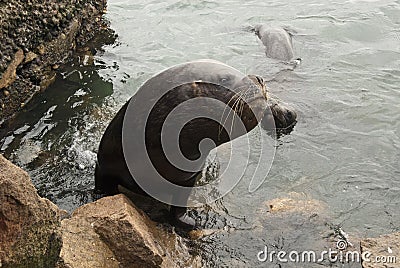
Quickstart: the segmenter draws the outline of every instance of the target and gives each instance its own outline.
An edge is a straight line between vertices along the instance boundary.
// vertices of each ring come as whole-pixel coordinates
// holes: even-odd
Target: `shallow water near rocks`
[[[341,227],[345,232],[356,237],[374,236],[400,230],[400,166],[400,1],[338,1],[327,3],[319,1],[227,1],[171,0],[160,3],[156,1],[124,1],[110,0],[106,17],[119,37],[116,44],[103,46],[103,51],[96,54],[94,66],[75,64],[64,66],[55,84],[33,100],[2,134],[0,152],[29,172],[40,194],[50,199],[62,208],[70,211],[92,199],[95,154],[103,131],[115,113],[143,82],[163,69],[182,62],[204,58],[212,58],[226,63],[244,73],[261,75],[267,80],[271,93],[294,107],[298,114],[298,122],[292,134],[279,138],[272,167],[263,185],[254,193],[248,193],[249,178],[245,178],[233,191],[214,204],[195,211],[204,227],[223,230],[198,242],[198,253],[202,256],[204,266],[263,267],[299,267],[292,263],[262,263],[257,260],[257,253],[267,245],[271,248],[288,250],[323,249],[318,238],[326,223]],[[293,71],[288,71],[285,64],[266,58],[260,41],[246,28],[257,23],[288,27],[296,31],[293,41],[296,57],[302,58],[302,63]],[[260,213],[264,201],[287,196],[292,191],[326,204],[326,217],[321,217],[320,222],[305,222],[297,214],[265,222]],[[343,267],[337,263],[323,263],[323,266]],[[356,262],[344,266],[360,267]],[[316,264],[307,264],[306,267],[321,267]],[[284,227],[274,229],[274,223]]]

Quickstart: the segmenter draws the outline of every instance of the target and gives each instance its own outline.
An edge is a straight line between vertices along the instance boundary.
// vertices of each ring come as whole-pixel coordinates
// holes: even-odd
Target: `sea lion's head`
[[[258,24],[254,26],[253,30],[256,35],[260,38],[260,33],[262,30],[263,26],[262,24]]]
[[[265,82],[262,77],[255,75],[248,75],[247,77],[252,81],[254,85],[250,88],[248,95],[253,94],[254,97],[252,98],[247,97],[246,103],[252,103],[252,111],[259,111],[259,109],[262,109],[263,113],[260,118],[261,118],[261,125],[265,130],[270,131],[275,130],[278,137],[282,134],[289,134],[297,122],[297,114],[293,108],[283,104],[272,98],[268,94],[268,90]],[[265,106],[265,100],[267,100],[267,106]]]
[[[268,107],[267,99],[268,99],[267,91],[265,83],[262,77],[255,75],[246,75],[248,76],[243,76],[238,82],[237,77],[230,79],[231,83],[229,86],[224,89],[230,92],[226,94],[229,99],[225,99],[224,102],[240,117],[242,122],[245,126],[248,132],[260,123],[265,111]],[[231,81],[235,81],[233,85]]]
[[[255,75],[247,75],[237,82],[234,77],[226,77],[223,79],[225,86],[231,88],[233,94],[228,94],[231,98],[231,100],[225,100],[228,105],[237,112],[248,131],[255,127],[260,121],[262,127],[269,132],[275,131],[278,137],[283,134],[289,134],[297,122],[297,114],[293,108],[279,102],[268,95],[268,90],[265,82],[262,77]],[[231,103],[235,103],[232,108]],[[241,109],[236,108],[240,105]]]

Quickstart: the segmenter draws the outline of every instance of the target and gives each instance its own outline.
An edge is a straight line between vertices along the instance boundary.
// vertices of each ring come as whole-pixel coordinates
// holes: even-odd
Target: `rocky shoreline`
[[[197,260],[189,254],[189,250],[181,237],[171,230],[151,220],[126,197],[122,194],[102,198],[95,202],[84,205],[75,210],[71,215],[60,209],[50,201],[38,195],[27,173],[10,162],[0,155],[0,267],[5,268],[32,267],[83,268],[102,267],[106,268],[119,267],[198,267]]]
[[[41,1],[35,0],[18,0],[12,1],[0,0],[0,123],[4,122],[21,109],[35,94],[44,90],[54,81],[58,66],[69,59],[75,49],[83,46],[105,27],[105,23],[101,18],[105,9],[106,0],[82,0],[62,1],[48,0]]]
[[[191,255],[191,250],[188,245],[191,241],[176,234],[173,230],[153,221],[128,198],[122,194],[103,198],[78,208],[71,215],[59,208],[49,200],[39,196],[27,173],[10,162],[0,155],[0,268],[29,267],[55,267],[59,268],[102,267],[202,267],[201,259]],[[81,49],[100,32],[106,28],[105,22],[101,19],[105,9],[105,0],[43,0],[18,0],[12,1],[0,0],[0,125],[20,110],[35,94],[44,90],[54,81],[59,65],[69,60],[74,51]],[[303,225],[313,231],[320,227],[321,231],[326,230],[324,213],[327,209],[323,203],[293,195],[288,197],[271,200],[260,209],[255,231],[264,234],[266,230],[296,235],[298,231],[289,219],[293,215],[304,221]],[[353,240],[356,249],[362,252],[369,252],[374,256],[386,256],[400,253],[400,232],[375,238]],[[360,267],[399,267],[399,263],[391,265],[363,262]],[[189,233],[190,238],[194,240],[207,234],[208,229]],[[329,241],[334,249],[336,241]],[[225,230],[211,230],[215,232]],[[316,247],[323,248],[322,244]]]

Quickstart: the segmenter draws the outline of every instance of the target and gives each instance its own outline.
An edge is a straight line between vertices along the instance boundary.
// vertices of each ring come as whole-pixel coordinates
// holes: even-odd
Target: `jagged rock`
[[[0,155],[0,259],[0,267],[52,267],[57,261],[61,245],[61,237],[59,232],[60,222],[60,217],[66,212],[61,210],[47,199],[39,197],[27,173],[21,169],[17,167]]]
[[[383,235],[376,238],[368,238],[361,241],[361,252],[365,257],[362,262],[362,268],[399,268],[400,266],[400,232],[391,234]]]
[[[25,57],[24,64],[28,63],[32,61],[38,57],[37,54],[34,53],[30,51],[27,53],[26,53]]]
[[[71,219],[66,219],[62,221],[62,241],[63,239],[62,249],[60,255],[61,259],[56,267],[58,268],[77,267],[83,268],[100,267],[119,268],[119,263],[116,259],[113,253],[108,247],[99,237],[95,232],[89,221],[82,217],[75,217]]]
[[[103,198],[95,202],[80,207],[73,213],[71,218],[62,221],[62,230],[63,244],[60,255],[61,259],[57,267],[67,267],[71,268],[78,267],[145,267],[187,267],[191,260],[189,253],[181,238],[175,234],[164,229],[151,220],[141,211],[123,194]]]
[[[18,49],[19,50],[15,53],[14,58],[8,66],[7,68],[2,75],[1,79],[0,80],[0,89],[5,88],[12,84],[15,81],[16,77],[16,70],[19,65],[20,65],[24,58],[24,54],[22,50]]]

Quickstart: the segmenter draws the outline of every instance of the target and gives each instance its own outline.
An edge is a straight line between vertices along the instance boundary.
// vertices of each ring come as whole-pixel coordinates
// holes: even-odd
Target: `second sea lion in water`
[[[291,35],[285,29],[277,27],[271,27],[267,25],[257,25],[253,28],[256,34],[262,42],[265,47],[265,52],[267,57],[276,59],[284,61],[291,61],[294,55],[293,51],[293,47]]]

